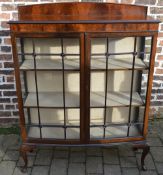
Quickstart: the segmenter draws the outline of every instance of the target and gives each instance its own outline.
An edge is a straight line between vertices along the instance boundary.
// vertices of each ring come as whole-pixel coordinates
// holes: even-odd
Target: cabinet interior
[[[82,89],[80,89],[80,73],[81,69],[80,60],[80,38],[68,38],[28,38],[18,39],[17,47],[19,58],[22,81],[22,93],[24,101],[24,111],[26,122],[26,126],[28,130],[28,137],[40,138],[71,139],[80,139],[80,93]],[[104,139],[120,137],[141,136],[143,127],[144,117],[147,79],[144,78],[148,71],[149,66],[148,63],[150,52],[145,50],[144,46],[147,39],[146,37],[98,37],[96,38],[91,38],[89,58],[90,66],[90,90],[90,139]],[[133,65],[133,59],[135,64]]]

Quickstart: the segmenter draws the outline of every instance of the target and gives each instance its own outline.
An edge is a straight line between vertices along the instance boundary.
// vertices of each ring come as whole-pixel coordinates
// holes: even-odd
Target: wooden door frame
[[[19,123],[21,130],[21,134],[23,142],[24,143],[34,143],[38,144],[42,143],[49,144],[81,144],[85,142],[85,128],[84,130],[85,124],[85,112],[84,108],[85,100],[84,81],[84,75],[85,71],[84,68],[85,64],[84,53],[84,46],[85,42],[84,37],[84,33],[35,33],[16,33],[12,32],[11,35],[12,46],[14,63],[15,74],[16,82],[16,91],[18,99],[18,104],[20,120]],[[78,139],[65,139],[67,140],[61,139],[56,140],[52,139],[44,139],[32,138],[28,138],[26,129],[23,102],[21,86],[21,82],[20,75],[19,65],[17,49],[16,38],[42,38],[61,37],[69,38],[74,37],[79,38],[80,48],[80,75],[80,108],[79,106],[80,114],[80,138]]]
[[[146,139],[147,132],[148,128],[148,123],[149,113],[150,101],[152,86],[153,77],[154,67],[154,63],[156,50],[157,38],[157,32],[153,32],[149,31],[147,32],[121,32],[117,33],[113,32],[97,33],[93,32],[94,33],[85,33],[85,77],[87,78],[85,81],[85,87],[86,85],[85,92],[86,96],[85,111],[86,124],[85,128],[87,133],[86,140],[87,141],[86,143],[94,144],[99,143],[109,143],[135,141],[141,141]],[[151,50],[150,60],[148,78],[147,89],[146,98],[146,102],[144,114],[143,131],[142,136],[128,137],[119,138],[103,139],[97,139],[91,140],[90,137],[90,63],[91,43],[91,38],[110,37],[144,37],[142,36],[149,37],[147,36],[152,37]]]

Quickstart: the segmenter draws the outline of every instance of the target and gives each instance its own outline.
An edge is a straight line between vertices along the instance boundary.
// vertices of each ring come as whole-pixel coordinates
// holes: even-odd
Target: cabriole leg
[[[21,170],[24,174],[27,170],[28,160],[27,156],[27,152],[33,152],[34,148],[33,146],[26,145],[22,145],[20,148],[20,154],[22,157],[24,161],[24,165]]]
[[[145,145],[135,145],[133,149],[134,149],[135,152],[137,149],[143,149],[143,151],[141,157],[141,169],[144,171],[148,170],[147,169],[145,166],[145,162],[144,162],[146,157],[150,150],[150,148],[148,144],[143,144]]]
[[[147,154],[149,153],[150,149],[149,145],[146,144],[143,149],[142,155],[141,158],[141,167],[143,171],[146,171],[147,169],[145,166],[145,165],[144,161]]]

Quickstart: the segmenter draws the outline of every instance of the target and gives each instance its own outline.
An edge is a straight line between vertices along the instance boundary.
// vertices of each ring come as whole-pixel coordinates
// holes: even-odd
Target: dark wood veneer
[[[128,5],[124,4],[104,3],[80,3],[77,2],[73,3],[53,3],[43,4],[24,6],[20,6],[18,7],[19,13],[19,20],[42,20],[40,21],[47,20],[61,20],[65,21],[72,20],[133,20],[131,19],[137,20],[141,20],[146,19],[147,15],[147,7],[143,6]]]
[[[18,9],[19,19],[16,21],[9,21],[11,32],[13,55],[15,68],[16,84],[17,91],[21,133],[23,144],[21,148],[21,152],[25,162],[25,169],[27,165],[27,159],[26,152],[33,150],[33,146],[40,145],[75,145],[93,145],[108,144],[126,142],[131,143],[138,148],[143,148],[142,163],[142,167],[144,170],[144,159],[150,148],[146,144],[146,139],[148,124],[148,120],[150,100],[152,86],[153,74],[157,40],[158,26],[159,21],[151,18],[147,16],[147,7],[142,6],[108,3],[74,3],[53,3],[33,5],[23,6],[19,6]],[[23,107],[23,103],[21,91],[21,86],[20,73],[18,61],[18,55],[16,47],[16,38],[38,38],[61,37],[79,37],[80,41],[80,115],[80,140],[71,140],[69,139],[65,140],[29,138],[27,136],[27,131],[25,125],[25,121]],[[90,140],[90,96],[90,39],[96,37],[126,37],[150,36],[153,37],[152,42],[151,55],[150,62],[148,87],[146,99],[145,117],[144,122],[143,135],[140,137],[130,137],[95,140]]]

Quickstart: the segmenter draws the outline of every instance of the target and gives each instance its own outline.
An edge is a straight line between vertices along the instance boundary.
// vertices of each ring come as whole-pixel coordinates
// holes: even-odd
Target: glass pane
[[[137,107],[131,107],[131,121],[130,119],[131,123],[133,123],[134,124],[139,122],[141,125],[144,121],[145,107],[146,106],[141,106]]]
[[[147,89],[148,85],[147,87],[148,79],[148,75],[149,71],[147,69],[146,71],[142,71],[141,84],[140,95],[144,103],[145,103],[147,94]]]
[[[78,56],[74,56],[70,55],[72,56],[65,56],[64,59],[64,68],[67,70],[72,69],[76,69],[74,70],[78,69],[76,70],[80,69],[80,57]]]
[[[91,63],[90,61],[91,66],[90,64],[92,70],[101,69],[106,69],[106,56],[102,55],[98,56],[100,55],[95,55],[97,56],[91,56]]]
[[[80,137],[80,128],[67,128],[66,131],[66,138],[69,139],[79,139]]]
[[[24,105],[26,106],[37,107],[38,104],[41,107],[63,107],[63,83],[62,76],[61,72],[40,71],[39,70],[36,74],[37,78],[35,80],[35,75],[34,71],[29,71],[27,72],[26,73],[26,83],[28,91],[28,95],[27,97]],[[38,92],[38,102],[37,99],[37,93],[35,92]],[[36,85],[37,82],[37,87]]]
[[[91,54],[105,54],[106,52],[106,47],[107,43],[106,45],[107,41],[106,38],[92,38],[91,41]]]
[[[113,125],[115,126],[110,126],[105,129],[105,138],[109,138],[120,137],[126,137],[127,135],[128,130],[128,126],[124,125],[121,126],[117,125]],[[144,125],[140,124],[134,124],[136,125],[131,125],[129,129],[129,136],[133,137],[136,136],[142,136],[142,126]]]
[[[55,127],[42,127],[41,132],[42,130],[42,138],[49,138],[60,139],[64,139],[64,129],[63,128]]]
[[[80,96],[79,92],[80,86],[80,74],[75,72],[67,72],[69,73],[65,73],[64,77],[65,91],[65,103],[66,107],[79,107],[80,101]]]
[[[51,109],[41,108],[40,110],[40,114],[41,124],[46,124],[51,125],[55,124],[56,125],[63,125],[64,123],[64,110],[62,109]],[[33,108],[29,109],[30,111],[31,124],[37,124],[39,123],[38,110],[37,108]]]
[[[34,64],[34,58],[30,55],[25,55],[25,59],[20,66],[20,69],[26,71],[30,70],[34,70],[35,66],[37,70],[61,70],[62,68],[62,60],[60,56],[51,56],[51,58],[50,58],[46,56],[38,56],[40,57],[36,56],[35,58],[36,62],[36,67]]]
[[[32,42],[32,38],[24,38],[23,41],[24,49],[24,53],[32,53],[33,51],[33,46],[32,48],[33,43]]]
[[[151,50],[152,42],[152,37],[148,36],[150,37],[144,37],[145,42],[144,51],[145,52],[144,55],[144,61],[147,63],[149,63]]]
[[[105,132],[105,138],[122,137],[126,137],[127,135],[128,126],[124,125],[120,126],[121,125],[113,125],[115,126],[110,126],[106,127]]]
[[[133,52],[134,48],[134,37],[125,37],[121,38],[109,38],[109,53],[122,53],[129,52]],[[119,58],[117,57],[121,58],[124,56],[122,55],[119,56],[117,55],[112,57],[115,58]],[[130,44],[127,44],[128,43]],[[131,55],[130,56],[131,58]]]
[[[102,139],[104,134],[104,130],[103,127],[90,127],[90,138],[93,139]]]
[[[108,91],[117,91],[126,92],[130,92],[131,86],[131,81],[132,75],[131,77],[132,71],[128,71],[124,70],[125,71],[109,71],[108,74]],[[135,87],[138,79],[138,75],[137,77],[135,73],[134,79],[134,83],[133,86],[135,90],[137,88]]]
[[[17,46],[18,48],[20,67],[21,72],[22,94],[24,101],[24,109],[25,119],[29,135],[30,136],[40,138],[71,139],[79,139],[80,137],[80,93],[79,94],[80,88],[80,38],[28,38],[20,39],[18,38]],[[34,127],[37,125],[39,127]]]
[[[20,72],[21,88],[22,93],[22,97],[23,101],[26,99],[26,95],[27,95],[26,91],[27,85],[25,79],[24,81],[25,74],[22,72]]]
[[[63,83],[62,76],[61,72],[57,71],[54,72],[50,71],[40,71],[38,72],[37,73],[37,77],[38,91],[41,92],[62,92],[63,88]],[[36,92],[35,75],[34,71],[29,71],[25,74],[27,74],[27,78],[28,90],[30,92]]]
[[[144,62],[142,57],[142,53],[144,50],[141,43],[144,42],[144,37],[136,37],[136,44],[134,49],[134,47],[135,37],[124,37],[122,38],[92,38],[91,41],[91,68],[92,70],[101,69],[106,69],[106,59],[108,63],[107,66],[109,70],[122,69],[132,69],[133,55],[134,51],[135,53],[135,69],[143,69],[147,66]],[[108,43],[107,45],[107,41],[108,39]]]
[[[92,139],[94,138],[98,139],[102,138],[104,139],[117,137],[138,136],[142,136],[142,126],[144,117],[146,93],[145,89],[147,86],[148,66],[144,60],[145,56],[148,52],[144,53],[145,48],[143,46],[147,38],[143,37],[127,37],[111,38],[91,38],[91,49],[90,64],[91,68],[90,73],[90,124],[90,134]],[[133,62],[135,59],[134,66],[133,70]]]
[[[107,108],[106,117],[106,123],[128,123],[128,117],[129,111],[129,107],[115,107],[111,108]]]
[[[40,138],[41,137],[40,134],[40,128],[38,127],[29,127],[28,129],[27,127],[28,133],[28,137],[33,138]]]
[[[16,45],[17,53],[21,53],[21,39],[20,38],[16,38]]]
[[[66,125],[69,126],[74,126],[72,125],[79,126],[80,124],[80,109],[66,109]]]
[[[61,40],[58,38],[34,38],[35,47],[35,51],[37,55],[39,53],[52,54],[54,53],[57,54],[55,53],[60,54],[61,52]]]
[[[128,123],[129,119],[129,107],[115,107],[111,108],[107,108],[106,117],[106,123],[123,123],[121,124],[125,123]],[[137,107],[131,107],[130,122],[135,123],[135,122],[139,122],[143,123],[144,115],[144,111],[145,107],[143,106],[139,106]]]
[[[90,111],[90,125],[103,125],[104,121],[104,108],[91,108]]]
[[[63,38],[65,39],[57,38],[26,38],[22,40],[22,47],[20,47],[20,41],[19,39],[17,45],[18,53],[21,54],[25,54],[20,56],[20,61],[23,63],[21,69],[26,70],[30,69],[34,69],[34,65],[33,52],[35,52],[36,65],[37,69],[62,69],[62,53],[64,56],[64,66],[65,70],[77,69],[78,70],[80,66],[79,65],[79,39],[75,38],[69,39]],[[62,44],[61,40],[62,41],[64,42]]]
[[[143,124],[136,124],[138,123],[135,124],[130,126],[129,131],[129,136],[142,136],[143,134]]]
[[[65,73],[64,77],[65,75],[65,81],[64,79],[65,85],[65,91],[68,92],[79,92],[80,86],[80,74],[77,72],[65,72]]]
[[[80,39],[74,38],[64,38],[63,41],[63,52],[66,54],[79,54],[80,53],[79,40]]]
[[[119,58],[113,58],[113,56],[111,56],[108,58],[107,65],[108,65],[107,68],[109,70],[121,70],[132,69],[133,58],[132,54],[129,58],[129,55],[123,55],[123,59],[122,56]],[[106,69],[106,57],[104,56],[92,56],[91,61],[91,69],[94,70],[102,70]],[[137,69],[143,69],[147,68],[146,64],[139,58],[135,58],[135,64],[134,68]]]
[[[52,68],[53,65],[53,69],[57,68],[58,69],[62,68],[62,55],[64,56],[65,64],[65,69],[71,69],[71,66],[74,70],[74,67],[79,69],[79,64],[80,48],[79,41],[81,41],[77,38],[27,38],[19,39],[18,37],[17,42],[17,50],[19,54],[20,56],[21,54],[21,63],[24,59],[27,66],[32,65],[33,68],[33,52],[35,52],[36,65],[39,67],[44,63],[45,65],[43,66],[49,65],[50,67],[48,68]]]
[[[130,104],[130,95],[132,75],[132,71],[110,71],[108,72],[107,73],[107,100],[106,102],[107,106],[113,106],[111,107],[118,106],[125,106]],[[91,90],[90,88],[91,106],[93,107],[97,107],[104,106],[105,104],[105,98],[106,78],[106,73],[104,72],[91,72]],[[133,105],[141,105],[142,101],[138,92],[139,92],[140,80],[140,72],[138,71],[134,71],[133,84],[133,93],[132,97],[133,99],[132,101]]]

